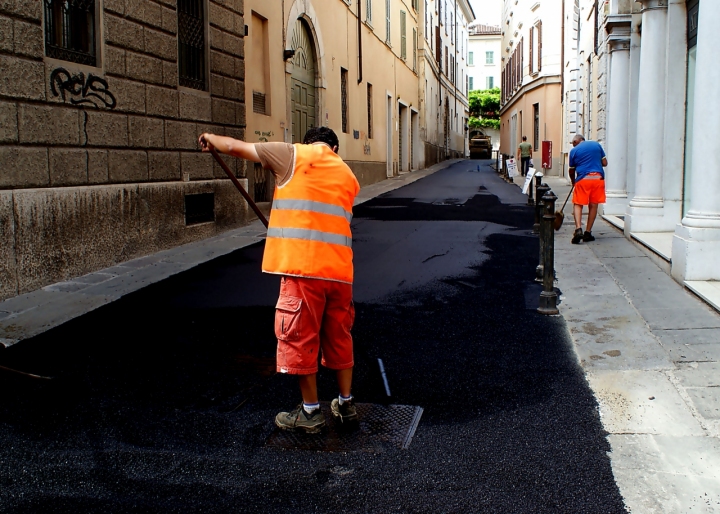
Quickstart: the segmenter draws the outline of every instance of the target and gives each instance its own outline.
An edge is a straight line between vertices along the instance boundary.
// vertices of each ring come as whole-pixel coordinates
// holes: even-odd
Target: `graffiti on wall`
[[[271,131],[264,132],[260,131],[256,131],[254,132],[258,137],[259,141],[266,142],[268,142],[268,138],[273,136],[275,134]]]
[[[91,105],[95,107],[105,107],[111,109],[116,108],[116,100],[113,94],[108,90],[108,84],[106,80],[91,73],[86,76],[83,72],[72,74],[62,67],[54,69],[50,76],[50,86],[52,94],[56,97],[61,97],[63,101],[69,101],[74,105]]]

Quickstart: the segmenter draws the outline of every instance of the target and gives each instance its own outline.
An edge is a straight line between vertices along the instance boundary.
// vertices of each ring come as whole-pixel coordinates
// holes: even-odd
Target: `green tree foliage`
[[[500,117],[499,113],[500,107],[500,88],[494,88],[486,90],[473,90],[469,92],[469,105],[470,117],[468,123],[470,127],[481,127],[499,129],[500,125]]]

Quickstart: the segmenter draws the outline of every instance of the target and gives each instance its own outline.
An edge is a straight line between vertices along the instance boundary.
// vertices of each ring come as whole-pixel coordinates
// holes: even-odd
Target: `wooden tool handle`
[[[214,157],[223,169],[247,202],[266,228],[268,227],[268,221],[247,192],[240,183],[226,164],[221,158],[215,149],[211,147],[210,151]]]

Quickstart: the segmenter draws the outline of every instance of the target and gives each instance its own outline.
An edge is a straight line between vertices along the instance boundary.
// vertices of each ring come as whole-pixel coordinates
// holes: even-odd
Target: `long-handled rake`
[[[268,221],[247,192],[240,183],[226,164],[220,157],[216,150],[214,148],[210,148],[210,152],[220,165],[255,213],[267,229],[268,225]]]

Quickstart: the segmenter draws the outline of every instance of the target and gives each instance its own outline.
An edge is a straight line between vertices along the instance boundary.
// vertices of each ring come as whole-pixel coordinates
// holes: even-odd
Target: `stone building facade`
[[[588,53],[594,44],[597,49],[597,86],[590,98],[586,93],[577,97],[594,104],[577,107],[577,112],[593,118],[592,124],[568,121],[566,131],[569,135],[584,130],[592,137],[605,143],[608,160],[606,171],[607,202],[604,206],[604,218],[623,230],[627,238],[637,241],[666,272],[720,309],[720,272],[717,263],[720,252],[720,167],[715,156],[720,155],[717,133],[720,128],[720,101],[717,92],[718,75],[716,63],[714,30],[720,19],[720,3],[709,0],[609,0],[603,1],[575,0],[571,11],[566,12],[566,20],[572,16],[580,47],[572,48],[574,40],[566,41],[566,52]],[[565,97],[574,98],[573,80],[565,80]],[[580,82],[590,83],[588,74],[579,67]]]
[[[8,0],[0,3],[0,244],[0,300],[134,258],[208,236],[247,222],[247,205],[210,155],[198,153],[197,134],[209,131],[242,138],[245,134],[244,4],[242,0]],[[239,177],[245,174],[245,163],[228,158],[229,165]]]
[[[562,143],[563,173],[567,175],[569,153],[572,147],[571,140],[575,134],[583,134],[587,139],[596,140],[605,147],[607,143],[606,126],[607,76],[607,41],[604,26],[609,11],[607,3],[596,0],[575,0],[565,3],[563,41],[563,136]]]

